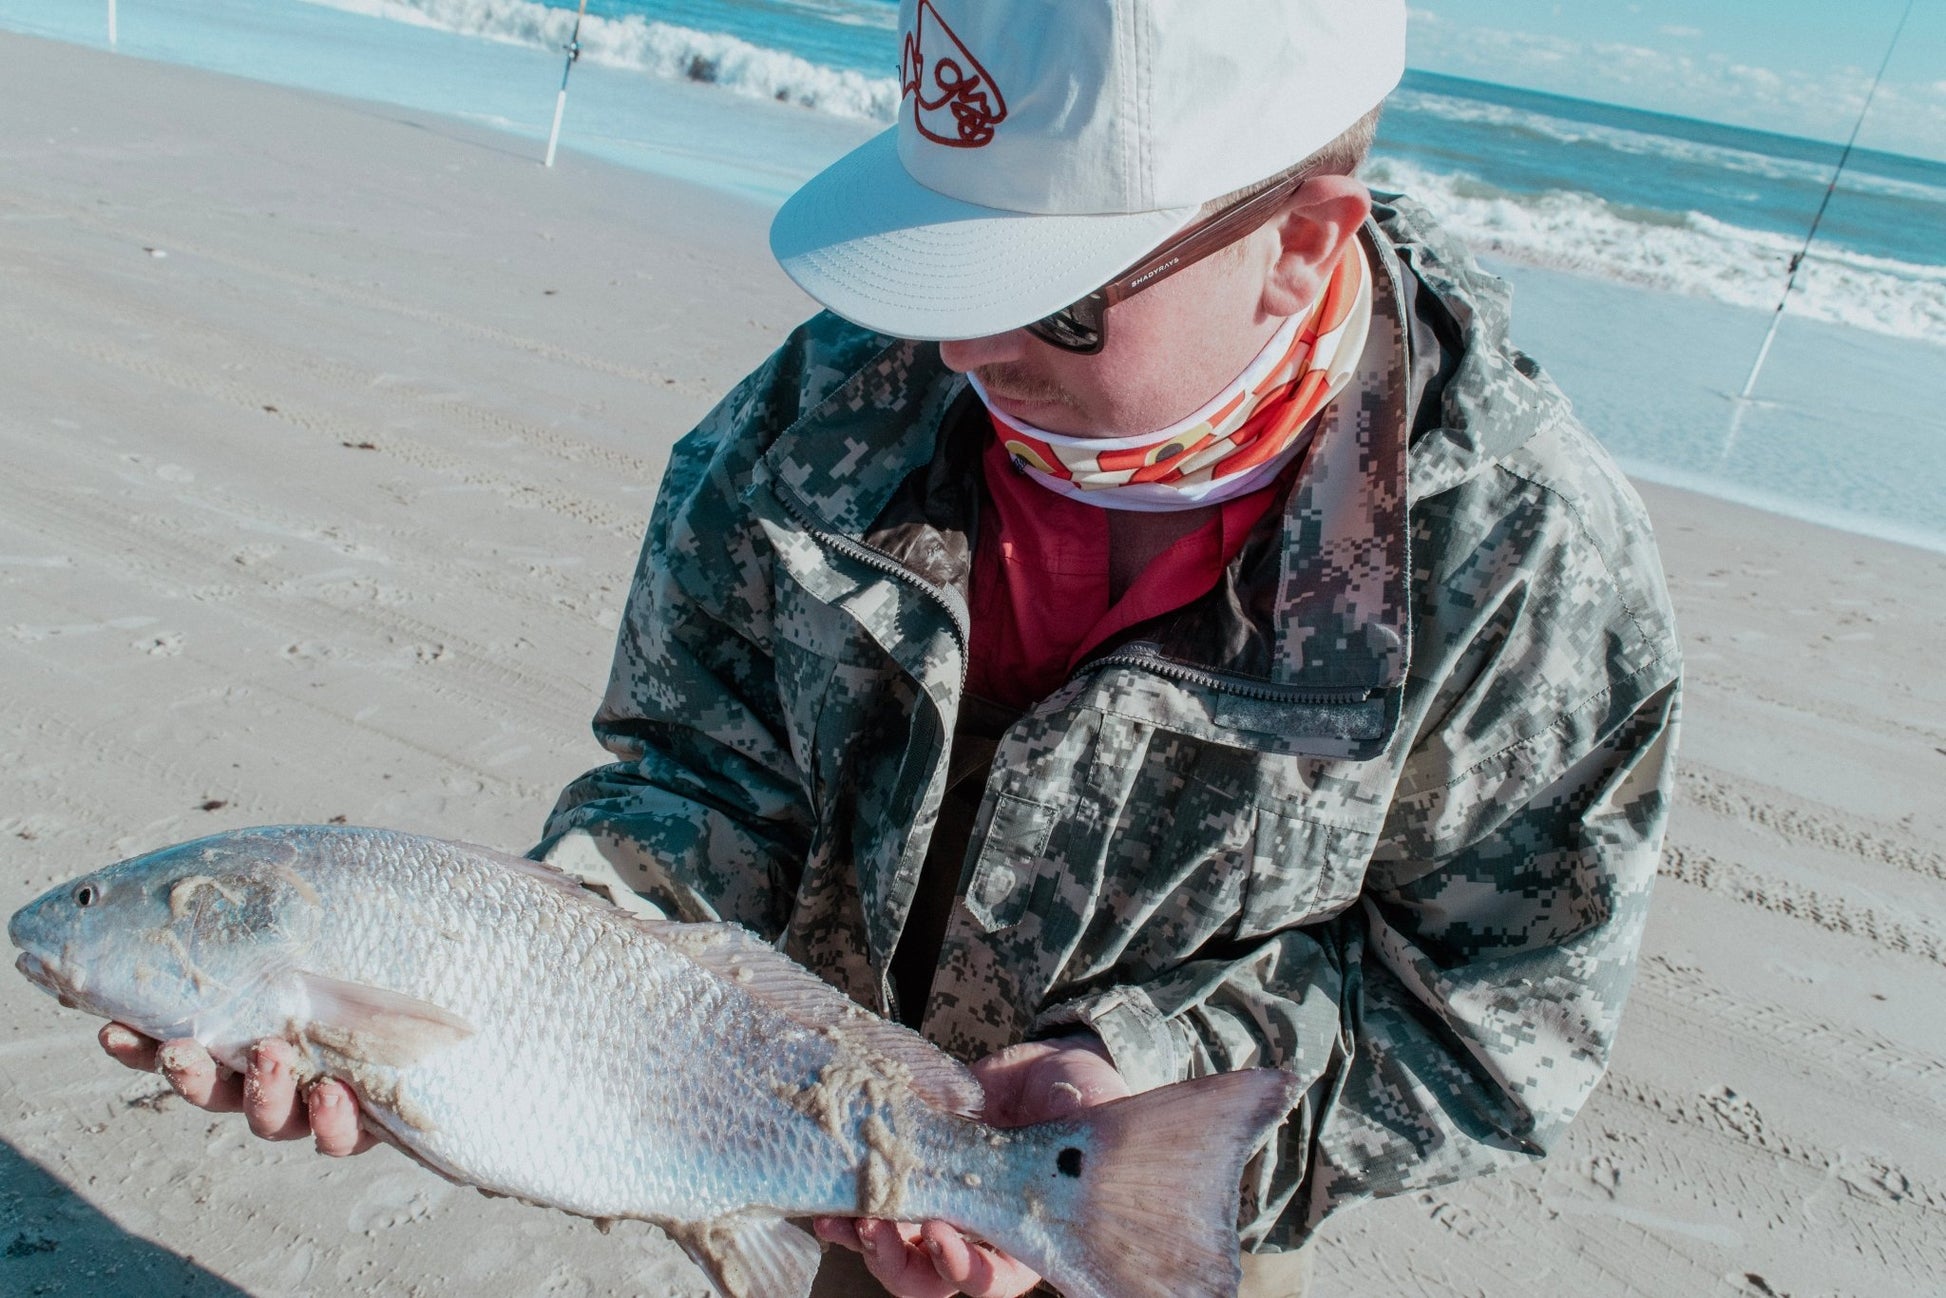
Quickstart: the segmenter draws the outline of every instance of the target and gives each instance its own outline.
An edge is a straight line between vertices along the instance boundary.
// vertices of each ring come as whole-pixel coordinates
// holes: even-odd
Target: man
[[[1507,295],[1409,202],[1378,202],[1351,176],[1404,61],[1398,0],[906,0],[900,124],[816,177],[777,217],[772,249],[828,313],[806,324],[678,446],[666,473],[595,730],[617,759],[566,789],[537,851],[612,893],[684,919],[739,920],[852,995],[974,1062],[998,1120],[1025,1121],[1202,1073],[1269,1064],[1302,1077],[1307,1094],[1245,1174],[1240,1221],[1254,1294],[1298,1292],[1305,1241],[1334,1209],[1541,1156],[1599,1080],[1631,976],[1668,804],[1679,689],[1679,651],[1642,506],[1544,375],[1506,340]],[[818,1227],[894,1295],[1018,1295],[1037,1277],[940,1223],[824,1222]],[[185,1051],[168,1071],[192,1101],[245,1107],[259,1135],[315,1134],[327,1153],[354,1149],[353,1100],[333,1084],[296,1096],[287,1049],[268,1042],[240,1093]],[[141,1063],[144,1046],[104,1036],[115,1053]]]

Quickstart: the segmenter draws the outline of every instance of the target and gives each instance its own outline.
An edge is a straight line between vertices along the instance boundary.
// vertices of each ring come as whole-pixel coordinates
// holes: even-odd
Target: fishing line
[[[1879,69],[1870,87],[1853,130],[1837,164],[1801,250],[1791,258],[1786,286],[1752,370],[1738,400],[1748,401],[1769,354],[1800,270],[1807,257],[1858,140],[1870,108],[1883,80],[1917,0],[1909,0]]]

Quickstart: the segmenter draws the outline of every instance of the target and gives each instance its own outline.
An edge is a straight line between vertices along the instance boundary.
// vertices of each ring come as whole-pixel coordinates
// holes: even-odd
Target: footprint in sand
[[[1705,1093],[1702,1098],[1705,1105],[1727,1129],[1759,1144],[1764,1144],[1767,1136],[1766,1125],[1762,1115],[1751,1101],[1724,1084]]]
[[[420,1172],[382,1177],[370,1185],[347,1215],[347,1229],[353,1233],[370,1235],[427,1218],[452,1192],[452,1186]]]
[[[180,633],[169,632],[139,640],[132,643],[133,647],[151,656],[164,657],[179,656],[183,651],[184,639]]]
[[[280,651],[282,657],[289,661],[304,663],[313,663],[340,656],[340,650],[317,642],[301,641],[288,644]]]
[[[1862,1159],[1844,1161],[1837,1170],[1838,1179],[1852,1192],[1866,1199],[1883,1203],[1899,1203],[1912,1197],[1912,1183],[1902,1170],[1877,1158],[1869,1157]]]

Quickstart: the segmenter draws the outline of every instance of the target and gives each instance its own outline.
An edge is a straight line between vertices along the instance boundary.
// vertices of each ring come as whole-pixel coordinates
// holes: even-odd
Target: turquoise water
[[[1768,321],[1747,309],[1488,259],[1488,265],[1515,285],[1515,341],[1538,357],[1573,400],[1580,415],[1632,474],[1824,525],[1946,552],[1946,416],[1938,397],[1946,366],[1940,346],[1814,321],[1790,321],[1780,333],[1752,403],[1736,402]]]
[[[1560,379],[1593,429],[1635,473],[1787,513],[1946,551],[1946,422],[1936,395],[1946,376],[1946,165],[1873,153],[1855,158],[1799,286],[1754,404],[1735,403],[1838,150],[1833,146],[1415,72],[1390,103],[1370,180],[1421,197],[1517,286],[1516,336]],[[810,173],[890,121],[896,109],[894,6],[886,0],[592,0],[573,82],[563,146],[776,204]],[[540,145],[551,119],[573,10],[509,0],[121,0],[121,52],[482,121]],[[0,0],[0,28],[103,46],[106,6],[98,0]]]

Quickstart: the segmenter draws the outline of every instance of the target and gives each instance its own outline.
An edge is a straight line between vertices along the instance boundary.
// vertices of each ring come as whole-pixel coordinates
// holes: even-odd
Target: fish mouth
[[[73,995],[73,989],[58,973],[53,967],[31,952],[23,952],[15,962],[16,969],[31,982],[57,998],[61,1004],[70,1008],[81,1008]]]

